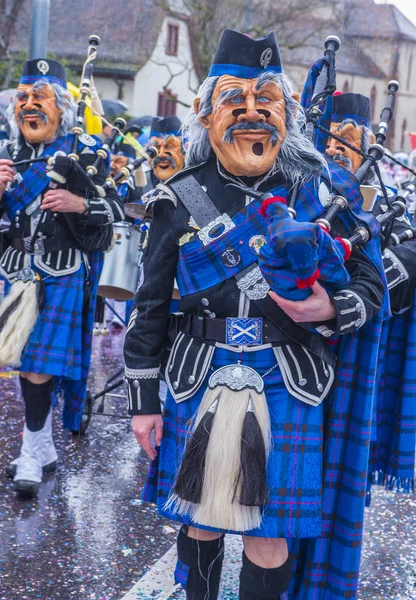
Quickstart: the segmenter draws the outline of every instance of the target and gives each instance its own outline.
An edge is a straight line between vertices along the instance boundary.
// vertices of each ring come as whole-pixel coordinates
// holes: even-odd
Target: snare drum
[[[105,255],[103,268],[99,282],[98,290],[98,294],[106,298],[114,299],[123,301],[133,299],[137,290],[139,278],[139,266],[141,262],[142,255],[142,251],[141,247],[145,233],[138,230],[134,225],[127,222],[121,222],[113,224],[114,235],[115,239],[113,248]]]

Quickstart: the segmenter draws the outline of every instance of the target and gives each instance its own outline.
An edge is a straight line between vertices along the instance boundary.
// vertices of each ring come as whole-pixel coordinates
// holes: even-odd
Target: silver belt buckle
[[[242,345],[246,346],[255,345],[261,345],[263,342],[263,318],[226,318],[226,344],[231,345]]]

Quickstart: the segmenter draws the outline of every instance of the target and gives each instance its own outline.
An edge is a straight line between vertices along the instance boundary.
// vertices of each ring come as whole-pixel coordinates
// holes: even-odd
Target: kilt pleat
[[[81,378],[82,356],[82,309],[84,294],[84,284],[85,270],[82,264],[77,272],[61,277],[52,277],[38,269],[44,280],[46,303],[40,314],[23,353],[21,370],[36,373],[41,373],[65,377],[76,380]]]
[[[322,431],[323,406],[314,407],[301,402],[290,395],[284,386],[282,376],[277,368],[264,378],[266,396],[270,414],[273,442],[268,464],[269,503],[263,509],[263,520],[260,528],[249,531],[248,535],[263,537],[316,537],[321,533],[322,453],[323,436]],[[165,405],[163,438],[157,459],[151,464],[142,499],[156,503],[161,515],[188,524],[193,524],[188,516],[174,514],[165,505],[174,482],[189,434],[189,425],[202,399],[207,383],[190,399],[177,405],[169,391]],[[255,369],[262,375],[277,363],[272,349],[239,354],[223,349],[216,349],[211,367],[215,369],[228,364],[236,364],[237,360]]]
[[[342,338],[337,350],[338,360],[335,380],[330,401],[327,405],[324,421],[324,436],[325,442],[323,472],[322,530],[320,538],[310,540],[290,540],[289,547],[296,558],[294,565],[294,574],[288,598],[292,600],[336,600],[340,598],[356,598],[357,592],[362,540],[372,412],[381,324],[381,315],[354,334]]]
[[[90,271],[89,276],[91,298],[89,311],[83,320],[85,268],[83,264],[76,273],[59,277],[52,277],[38,269],[44,280],[46,302],[33,331],[23,352],[21,370],[29,372],[49,374],[56,377],[56,385],[54,399],[55,405],[57,395],[62,394],[64,402],[63,413],[63,424],[65,428],[77,431],[80,425],[86,397],[87,381],[91,358],[92,333],[98,284],[103,261],[101,252],[96,251],[89,254]]]
[[[416,441],[416,303],[415,300],[410,310],[403,314],[394,316],[383,325],[378,372],[378,385],[375,408],[373,412],[372,435],[368,484],[368,494],[369,496],[372,484],[384,485],[388,488],[407,493],[414,491],[415,451]]]

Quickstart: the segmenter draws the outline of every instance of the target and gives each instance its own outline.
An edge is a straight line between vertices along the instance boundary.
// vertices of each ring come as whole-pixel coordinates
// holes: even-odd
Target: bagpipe
[[[382,192],[384,193],[384,186],[377,168],[377,164],[383,157],[385,153],[384,145],[386,140],[389,126],[393,115],[395,96],[399,88],[399,83],[393,80],[388,83],[387,99],[386,104],[381,113],[379,126],[375,135],[377,141],[371,145],[361,165],[354,175],[361,184],[365,180],[370,170],[374,168],[380,180]],[[399,235],[393,235],[390,229],[395,219],[405,214],[408,199],[416,191],[416,175],[407,185],[405,189],[395,196],[393,200],[389,199],[386,193],[384,194],[388,207],[386,212],[376,217],[381,231],[386,237],[385,245],[391,240],[393,245],[397,245],[414,237],[414,229],[410,228]],[[339,213],[346,209],[348,204],[345,198],[335,197],[332,205],[320,222],[330,230],[332,223]],[[361,245],[366,243],[371,237],[371,232],[367,228],[360,226],[355,231],[353,235],[347,242],[351,247],[356,244]],[[350,147],[356,152],[356,148]],[[344,145],[347,143],[343,140]]]
[[[300,222],[296,220],[296,212],[294,208],[300,187],[300,183],[294,186],[289,199],[268,193],[263,194],[255,190],[244,190],[247,194],[260,201],[260,212],[268,222],[265,242],[259,250],[259,262],[262,272],[272,289],[284,297],[293,300],[301,300],[307,298],[312,292],[310,288],[318,280],[328,292],[333,292],[345,288],[350,280],[345,264],[352,254],[354,246],[363,245],[370,241],[374,232],[387,231],[394,220],[405,212],[407,198],[416,190],[416,177],[401,194],[388,203],[388,210],[377,218],[378,224],[374,227],[362,219],[350,237],[333,236],[334,223],[338,216],[349,207],[349,201],[343,195],[333,193],[329,195],[329,208],[313,222]],[[306,112],[307,121],[305,135],[313,142],[315,128],[319,128],[319,121],[324,113],[320,106],[335,91],[335,54],[340,45],[339,39],[331,35],[325,42],[325,59],[320,73],[316,81],[309,108]],[[382,110],[380,123],[376,135],[376,143],[370,147],[361,167],[354,176],[361,185],[368,173],[384,155],[384,145],[393,112],[395,95],[400,85],[395,80],[388,83],[388,91],[386,105]],[[400,243],[413,235],[416,230],[410,229],[393,239],[395,244]],[[324,130],[329,135],[333,135],[330,131]]]

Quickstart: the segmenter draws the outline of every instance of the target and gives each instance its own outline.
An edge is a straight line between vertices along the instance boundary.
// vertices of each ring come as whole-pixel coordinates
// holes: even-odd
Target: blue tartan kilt
[[[368,490],[372,483],[384,485],[391,489],[410,493],[414,488],[416,421],[416,405],[415,401],[416,379],[415,363],[416,331],[416,310],[414,306],[404,314],[394,316],[383,324],[378,370],[379,372],[377,393],[373,411],[372,436],[370,451],[370,462]]]
[[[36,267],[44,281],[46,301],[45,306],[39,316],[34,329],[23,352],[21,370],[28,372],[47,374],[74,380],[81,380],[83,343],[82,334],[82,313],[84,294],[85,266],[81,263],[80,269],[73,274],[57,277],[51,276]]]
[[[323,406],[314,407],[306,404],[290,395],[284,386],[281,374],[278,367],[264,377],[266,397],[270,413],[273,443],[268,465],[269,502],[264,508],[262,526],[248,532],[251,536],[278,538],[311,538],[319,536],[321,532],[322,476]],[[160,515],[177,521],[196,526],[187,515],[178,515],[164,507],[173,485],[189,433],[189,423],[197,410],[207,386],[207,381],[212,370],[241,360],[242,364],[252,367],[262,376],[277,363],[272,349],[237,354],[225,349],[216,349],[209,374],[201,389],[190,399],[177,404],[169,391],[165,403],[163,438],[157,458],[152,462],[143,492],[143,500],[157,504]]]

